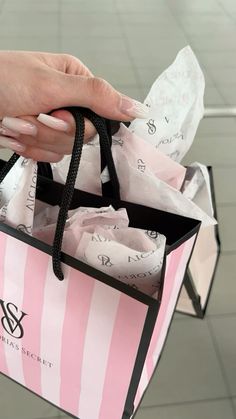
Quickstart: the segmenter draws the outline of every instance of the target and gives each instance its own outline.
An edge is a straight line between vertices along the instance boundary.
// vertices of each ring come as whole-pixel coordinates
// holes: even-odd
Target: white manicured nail
[[[69,130],[69,124],[65,121],[47,114],[40,113],[38,117],[37,118],[38,121],[47,126],[56,130],[63,131],[65,132]]]
[[[2,121],[3,128],[7,128],[16,132],[23,134],[29,135],[36,136],[37,132],[37,127],[33,124],[27,121],[23,120],[19,118],[8,117],[4,117]]]
[[[0,147],[8,148],[14,151],[19,152],[24,152],[26,148],[26,146],[25,145],[20,143],[12,138],[1,136],[0,137]]]
[[[18,138],[20,135],[20,133],[15,132],[4,127],[0,127],[0,135],[4,136],[13,137],[15,138],[16,137]]]
[[[124,95],[122,95],[120,108],[121,112],[133,118],[138,118],[147,119],[149,115],[150,109],[145,105],[139,102]]]

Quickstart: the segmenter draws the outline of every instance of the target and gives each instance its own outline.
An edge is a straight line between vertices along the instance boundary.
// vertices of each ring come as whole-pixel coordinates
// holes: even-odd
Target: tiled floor
[[[94,73],[107,79],[123,92],[142,100],[153,81],[173,60],[179,49],[189,43],[194,49],[203,69],[206,79],[205,105],[236,105],[236,0],[41,0],[0,0],[0,49],[16,49],[66,52],[76,55],[90,67]],[[236,164],[236,119],[203,119],[194,144],[184,163],[197,160],[213,165],[223,253],[219,265],[206,319],[202,321],[188,318],[179,315],[175,317],[160,365],[144,398],[137,419],[194,419],[200,417],[204,419],[236,419],[236,216],[236,194],[235,190]],[[0,419],[68,418],[56,409],[34,397],[2,377],[0,383]]]

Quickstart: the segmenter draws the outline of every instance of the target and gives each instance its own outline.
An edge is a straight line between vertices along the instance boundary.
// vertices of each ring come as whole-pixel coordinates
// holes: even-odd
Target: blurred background
[[[70,53],[81,59],[95,74],[108,80],[119,90],[139,100],[143,101],[152,83],[165,68],[171,64],[180,49],[189,44],[193,48],[204,73],[206,81],[205,106],[236,106],[236,0],[39,0],[0,0],[0,50],[33,50]],[[160,364],[143,400],[136,419],[236,419],[236,218],[236,118],[223,117],[202,119],[194,144],[184,162],[200,161],[213,167],[220,232],[222,243],[222,252],[205,320],[199,320],[176,314],[170,332]],[[32,395],[2,376],[0,382],[0,419],[15,419],[68,418],[63,413]],[[9,153],[1,149],[0,158],[6,158]]]

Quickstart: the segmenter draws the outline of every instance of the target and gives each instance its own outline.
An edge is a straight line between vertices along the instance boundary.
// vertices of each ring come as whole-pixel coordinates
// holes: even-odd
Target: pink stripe
[[[177,272],[176,272],[174,284],[172,292],[167,310],[165,321],[158,339],[157,345],[153,354],[152,353],[154,366],[155,366],[158,359],[159,359],[162,348],[164,344],[169,325],[176,305],[179,292],[183,283],[184,274],[186,269],[190,254],[194,244],[195,236],[185,243],[184,250],[181,257]]]
[[[168,265],[168,268],[165,275],[163,295],[162,294],[162,299],[157,321],[154,332],[151,342],[148,355],[147,364],[147,369],[148,377],[151,377],[154,368],[153,359],[149,354],[153,354],[159,338],[165,319],[172,290],[174,284],[176,273],[178,269],[178,266],[180,262],[182,254],[184,250],[185,244],[183,244],[173,251],[170,256],[170,261]]]
[[[79,404],[79,396],[81,388],[81,373],[84,348],[84,344],[91,301],[94,285],[94,279],[72,268],[69,278],[69,282],[66,305],[66,312],[64,320],[62,339],[62,346],[61,357],[62,361],[61,368],[61,377],[60,404],[62,408],[72,414],[77,415]]]
[[[1,232],[0,235],[0,296],[1,300],[3,298],[4,288],[4,264],[6,247],[7,235]],[[9,373],[6,361],[5,352],[5,345],[1,337],[0,340],[0,371],[5,374],[9,376]],[[0,334],[2,338],[4,336],[4,332],[1,321],[0,324]],[[1,311],[1,306],[0,309]]]
[[[49,257],[48,255],[28,245],[27,259],[25,269],[24,297],[23,302],[23,310],[27,315],[24,320],[24,325],[25,333],[22,340],[22,360],[26,386],[41,396],[42,393],[41,386],[41,368],[43,368],[42,364],[38,361],[36,359],[40,354],[41,321],[43,308],[44,289],[48,265]],[[28,350],[32,356],[26,355]]]
[[[99,417],[101,419],[109,418],[116,419],[120,419],[122,415],[129,386],[139,345],[148,307],[124,294],[122,294],[119,304],[111,344],[105,381],[104,386],[102,402]]]

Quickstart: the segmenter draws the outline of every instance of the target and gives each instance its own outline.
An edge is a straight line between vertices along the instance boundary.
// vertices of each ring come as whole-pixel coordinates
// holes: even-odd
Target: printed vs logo
[[[24,330],[22,325],[21,323],[23,319],[27,314],[19,310],[17,306],[14,304],[10,302],[6,303],[6,302],[0,299],[0,305],[2,309],[2,311],[4,315],[1,319],[1,322],[4,329],[7,333],[13,337],[18,339],[22,338],[24,334]]]

